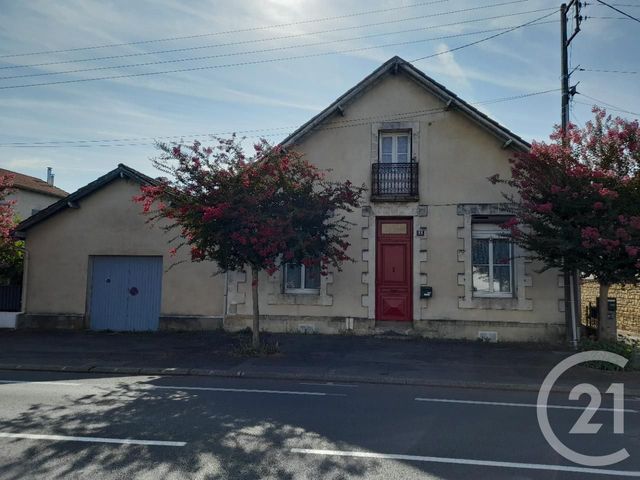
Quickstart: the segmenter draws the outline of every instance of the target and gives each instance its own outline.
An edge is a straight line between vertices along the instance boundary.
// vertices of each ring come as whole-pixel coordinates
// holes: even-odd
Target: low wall
[[[275,333],[286,333],[335,334],[348,333],[360,335],[375,334],[375,321],[367,318],[349,317],[335,317],[323,316],[303,317],[268,315],[260,315],[260,330]],[[239,315],[227,316],[224,321],[224,329],[228,331],[239,331],[251,327],[253,320],[251,316]]]
[[[84,315],[74,314],[26,314],[17,314],[17,319],[15,322],[15,328],[22,329],[53,330],[82,330],[87,328]],[[207,317],[203,316],[161,316],[159,320],[159,331],[191,331],[214,330],[222,329],[223,325],[222,317],[218,316]],[[2,320],[1,311],[0,313],[0,323]]]
[[[381,334],[391,331],[401,334],[453,340],[478,340],[481,335],[486,341],[563,343],[565,339],[565,325],[549,323],[509,322],[483,321],[444,320],[422,320],[411,322],[377,322],[372,319],[353,317],[305,317],[261,315],[260,324],[261,331],[277,333],[303,333],[368,335]],[[232,315],[224,319],[224,330],[237,331],[252,327],[252,317],[243,315]]]
[[[80,330],[84,328],[85,316],[76,314],[23,314],[18,315],[16,323],[16,328],[21,329],[54,330]]]
[[[308,317],[261,315],[260,330],[276,333],[343,334],[368,335],[383,334],[389,332],[433,338],[467,340],[477,340],[481,337],[488,341],[560,343],[564,340],[565,328],[563,324],[519,322],[444,320],[423,320],[412,322],[377,322],[371,318],[349,317],[312,316]],[[252,317],[245,315],[232,315],[225,318],[220,317],[190,316],[160,316],[159,331],[190,331],[217,330],[238,331],[252,327]],[[84,315],[46,314],[19,314],[16,328],[49,330],[54,329],[82,330],[86,328]]]
[[[220,316],[205,317],[207,316],[161,316],[159,320],[159,331],[194,331],[217,330],[221,330],[223,327],[223,318]]]
[[[482,340],[492,342],[524,342],[557,344],[565,342],[566,330],[565,324],[534,322],[475,321],[459,320],[446,320],[425,320],[414,322],[416,331],[423,336],[430,338],[461,340]]]
[[[615,285],[609,289],[609,297],[617,298],[617,329],[624,330],[634,335],[640,335],[640,287]],[[599,291],[599,287],[597,282],[589,280],[585,280],[582,284],[581,289],[582,313],[584,319],[586,307],[590,303],[596,307],[596,301]]]

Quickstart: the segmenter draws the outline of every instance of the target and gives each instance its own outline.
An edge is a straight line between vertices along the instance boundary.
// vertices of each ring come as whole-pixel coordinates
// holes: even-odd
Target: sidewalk
[[[395,336],[373,337],[274,334],[264,334],[263,339],[270,343],[278,342],[280,353],[261,357],[248,357],[237,354],[238,345],[249,340],[249,335],[219,332],[153,333],[35,332],[0,330],[0,370],[30,370],[136,374],[199,375],[316,381],[382,383],[479,388],[500,388],[537,391],[548,371],[572,351],[541,345],[491,344],[430,340]],[[557,384],[557,391],[567,391],[578,383],[587,382],[605,388],[613,381],[624,382],[626,393],[640,395],[640,372],[606,372],[576,366],[561,377]]]

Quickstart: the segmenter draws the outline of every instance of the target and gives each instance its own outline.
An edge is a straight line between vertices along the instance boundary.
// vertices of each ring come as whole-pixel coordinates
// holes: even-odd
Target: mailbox
[[[430,286],[420,286],[420,298],[423,299],[428,299],[432,297],[433,291],[432,287]]]

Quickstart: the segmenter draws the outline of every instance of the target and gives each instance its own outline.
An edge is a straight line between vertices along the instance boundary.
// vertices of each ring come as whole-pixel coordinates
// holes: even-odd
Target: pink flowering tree
[[[13,175],[0,175],[0,282],[5,283],[16,283],[21,280],[23,251],[21,241],[17,241],[11,236],[16,223],[14,208],[15,201],[11,201],[7,200],[8,195],[12,192],[13,179]]]
[[[510,229],[515,242],[530,252],[547,266],[581,272],[585,276],[593,276],[599,283],[599,338],[608,340],[617,338],[616,323],[607,320],[607,298],[610,285],[619,283],[636,284],[640,281],[640,128],[638,122],[608,116],[604,110],[594,107],[595,118],[580,129],[571,124],[565,133],[557,128],[549,143],[534,142],[530,151],[512,159],[511,179],[503,180],[496,176],[489,178],[495,183],[500,182],[511,187],[505,197],[509,200],[514,215],[503,227]]]
[[[259,348],[259,304],[258,293],[259,271],[266,271],[270,276],[286,263],[295,262],[318,267],[322,275],[326,275],[330,268],[340,269],[342,263],[352,259],[346,254],[349,244],[346,240],[351,225],[344,216],[358,206],[364,187],[354,187],[349,181],[333,182],[326,179],[324,173],[303,159],[302,154],[277,146],[272,146],[263,140],[254,146],[254,155],[247,157],[235,136],[230,139],[218,139],[217,146],[204,148],[198,141],[189,146],[158,144],[162,154],[154,160],[154,166],[167,175],[168,179],[158,181],[156,185],[143,187],[142,193],[134,199],[142,203],[144,212],[150,215],[150,219],[164,219],[167,230],[178,229],[181,243],[172,253],[183,247],[189,248],[191,260],[197,262],[208,260],[216,262],[221,271],[251,270],[253,309],[253,347]]]

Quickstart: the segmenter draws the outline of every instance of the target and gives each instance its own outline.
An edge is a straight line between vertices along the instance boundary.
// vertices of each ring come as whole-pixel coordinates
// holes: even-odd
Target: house
[[[169,238],[159,226],[151,226],[141,214],[140,206],[131,200],[139,194],[141,185],[153,184],[154,180],[122,164],[112,171],[24,221],[18,227],[18,234],[25,238],[26,251],[24,280],[23,313],[18,319],[17,328],[50,328],[126,330],[187,329],[216,329],[222,326],[225,296],[224,275],[216,275],[216,265],[208,263],[191,263],[187,258],[170,254]]]
[[[303,152],[308,160],[338,178],[366,184],[370,188],[361,208],[352,214],[351,256],[357,259],[325,277],[301,265],[286,265],[278,273],[260,278],[261,322],[263,330],[362,334],[392,330],[434,337],[520,341],[556,341],[564,337],[563,291],[560,272],[554,269],[543,271],[505,238],[499,226],[506,219],[501,191],[486,180],[493,174],[509,175],[509,157],[530,147],[526,142],[399,57],[393,57],[284,140],[284,146]],[[23,222],[19,229],[26,239],[29,260],[25,276],[26,302],[18,326],[111,329],[165,329],[208,328],[243,329],[251,324],[251,286],[244,271],[215,276],[216,265],[204,263],[178,263],[168,255],[168,236],[159,228],[148,225],[131,198],[142,185],[154,181],[122,164],[115,170]]]
[[[6,198],[10,201],[15,201],[14,210],[18,218],[23,220],[68,195],[64,190],[54,186],[54,176],[50,167],[47,171],[47,180],[45,181],[38,178],[9,170],[0,168],[0,176],[9,175],[13,177],[13,187],[14,191]]]

